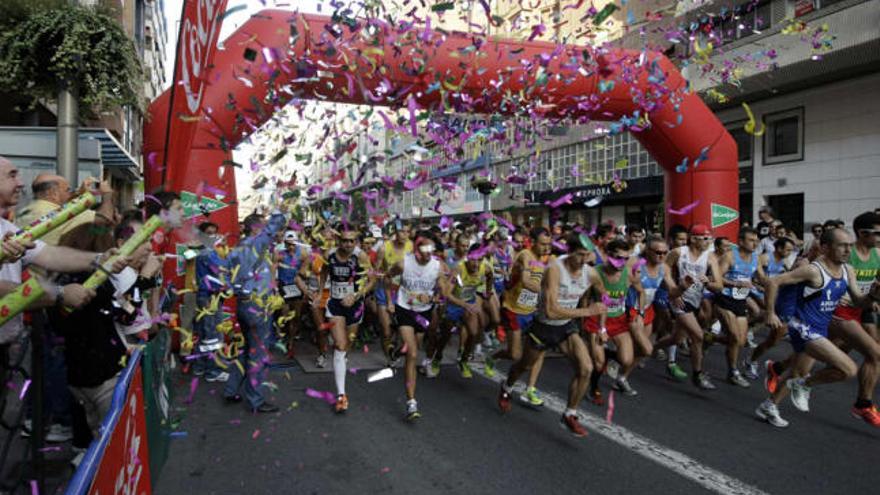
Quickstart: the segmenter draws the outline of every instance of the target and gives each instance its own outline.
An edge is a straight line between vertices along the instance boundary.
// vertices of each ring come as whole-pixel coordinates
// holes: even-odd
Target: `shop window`
[[[763,160],[765,165],[804,160],[804,111],[802,107],[792,110],[764,115],[764,122],[766,129],[763,136],[764,148]]]

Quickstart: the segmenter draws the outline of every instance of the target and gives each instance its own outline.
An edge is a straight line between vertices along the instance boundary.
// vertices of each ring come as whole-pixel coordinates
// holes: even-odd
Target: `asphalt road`
[[[782,494],[875,493],[880,485],[880,431],[850,417],[849,411],[855,390],[855,382],[815,389],[809,414],[798,412],[786,401],[781,414],[793,424],[781,431],[755,419],[752,412],[765,395],[758,381],[747,391],[724,383],[723,348],[712,348],[706,364],[720,390],[702,393],[689,384],[667,380],[660,362],[652,361],[630,378],[638,397],[616,396],[611,424],[606,423],[607,408],[582,403],[591,433],[586,439],[575,438],[559,427],[559,414],[554,410],[564,398],[571,370],[564,359],[548,359],[539,386],[550,400],[540,411],[517,406],[503,417],[496,407],[497,383],[478,375],[469,381],[461,378],[455,368],[447,365],[435,381],[419,377],[417,396],[423,416],[415,425],[404,422],[403,376],[368,384],[364,372],[347,377],[351,408],[346,415],[333,415],[328,404],[305,395],[305,388],[334,391],[332,374],[306,374],[296,368],[271,373],[278,388],[271,399],[283,409],[275,415],[253,415],[240,406],[221,403],[221,385],[201,383],[191,404],[182,403],[189,391],[189,377],[178,377],[176,402],[183,419],[155,493],[162,494],[199,494],[486,493],[763,493]]]

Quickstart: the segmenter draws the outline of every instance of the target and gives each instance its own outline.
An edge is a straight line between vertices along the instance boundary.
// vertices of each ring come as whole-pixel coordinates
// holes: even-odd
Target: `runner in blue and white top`
[[[760,279],[764,278],[763,270],[759,263],[759,257],[756,249],[759,241],[757,231],[749,227],[744,227],[739,232],[737,245],[733,246],[720,260],[719,271],[722,275],[723,288],[721,294],[715,298],[715,303],[723,328],[728,332],[727,347],[728,381],[735,385],[748,388],[750,384],[741,374],[737,366],[739,353],[746,343],[748,334],[747,301],[751,290],[754,286],[752,279],[756,276]]]
[[[841,381],[854,377],[857,372],[856,363],[843,351],[834,345],[828,338],[828,326],[841,298],[848,293],[855,306],[868,306],[880,300],[880,285],[874,283],[870,290],[863,294],[851,281],[855,280],[854,272],[847,263],[853,246],[852,236],[844,229],[832,229],[823,233],[820,242],[821,256],[812,263],[768,280],[766,288],[766,301],[769,309],[774,307],[780,287],[795,285],[799,287],[795,312],[788,325],[788,331],[795,354],[793,363],[774,393],[757,408],[756,414],[774,426],[785,427],[789,423],[779,416],[778,405],[791,389],[791,400],[795,407],[804,412],[808,411],[811,386]],[[768,310],[767,324],[775,329],[782,327],[783,323],[775,312]],[[817,359],[828,366],[806,377],[801,376],[804,370],[810,370]]]

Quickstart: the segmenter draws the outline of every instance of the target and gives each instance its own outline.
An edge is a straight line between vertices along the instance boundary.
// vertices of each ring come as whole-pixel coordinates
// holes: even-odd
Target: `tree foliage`
[[[20,20],[0,30],[0,91],[25,96],[35,103],[40,99],[55,100],[60,87],[72,85],[77,87],[81,110],[87,115],[95,111],[112,110],[122,105],[143,109],[142,89],[143,73],[135,47],[120,25],[103,10],[67,4],[52,6],[53,0],[40,2],[52,8],[15,7],[18,2],[13,1],[4,8]]]

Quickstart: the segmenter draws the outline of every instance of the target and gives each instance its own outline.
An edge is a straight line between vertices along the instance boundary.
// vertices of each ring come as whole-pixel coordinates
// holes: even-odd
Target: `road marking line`
[[[583,423],[592,433],[596,433],[639,455],[659,464],[715,493],[745,495],[769,495],[755,486],[748,484],[705,465],[682,453],[659,444],[648,438],[633,432],[622,426],[606,422],[605,419],[579,408],[578,411]],[[544,407],[561,415],[567,408],[567,401],[551,393],[541,392],[545,403]],[[507,379],[506,374],[496,370],[496,375],[490,379],[481,370],[474,368],[476,372],[485,378],[500,384]],[[521,393],[525,388],[518,382],[514,389],[516,393]]]

